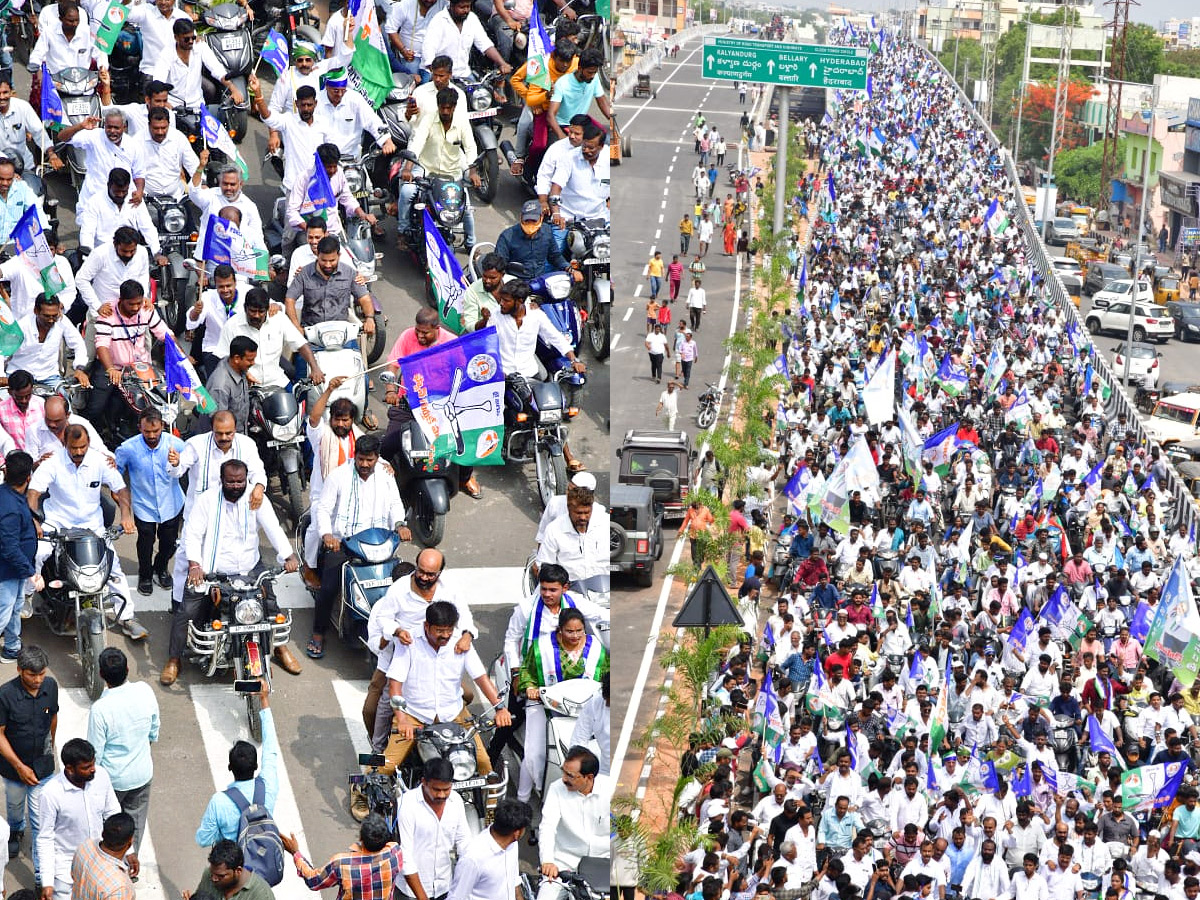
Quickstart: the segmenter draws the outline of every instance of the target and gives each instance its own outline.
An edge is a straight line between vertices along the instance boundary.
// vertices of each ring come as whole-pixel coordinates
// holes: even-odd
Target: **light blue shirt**
[[[575,115],[589,113],[593,100],[604,95],[604,90],[598,75],[589,82],[581,82],[573,72],[562,76],[555,83],[551,98],[560,104],[555,117],[561,126],[566,126]]]
[[[16,177],[9,190],[7,198],[0,197],[0,243],[9,241],[13,230],[27,209],[36,204],[36,197],[30,188],[21,178]]]
[[[843,818],[838,819],[835,806],[831,804],[823,811],[819,824],[817,842],[823,844],[838,848],[849,848],[857,831],[863,828],[863,823],[857,812],[847,812]]]
[[[116,466],[124,477],[130,489],[132,509],[135,517],[144,522],[166,522],[178,515],[183,508],[184,496],[178,480],[169,473],[168,453],[172,448],[181,453],[185,445],[181,439],[164,432],[156,448],[151,449],[140,434],[131,437],[118,446],[115,453]]]
[[[89,715],[87,739],[96,750],[96,762],[108,772],[115,791],[129,791],[149,784],[153,776],[153,765],[150,744],[158,740],[160,721],[159,709],[154,691],[146,682],[127,682],[117,687],[107,688],[92,706]]]
[[[210,847],[223,838],[231,840],[237,840],[240,813],[233,801],[223,791],[214,794],[210,800],[196,833],[196,843],[203,847]],[[262,728],[262,740],[260,766],[255,776],[263,778],[265,790],[264,805],[273,814],[278,794],[278,777],[277,768],[279,749],[276,731],[271,710],[267,708],[259,712]],[[238,789],[248,802],[253,802],[254,792],[254,778],[248,780],[231,782],[230,787]]]

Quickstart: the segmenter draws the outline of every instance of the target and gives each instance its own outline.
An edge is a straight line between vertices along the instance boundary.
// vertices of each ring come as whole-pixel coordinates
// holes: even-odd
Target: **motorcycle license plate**
[[[473,111],[468,114],[468,118],[472,120],[492,117],[498,114],[498,108],[494,107],[487,108],[489,109]]]
[[[261,624],[257,625],[231,625],[225,630],[230,634],[249,634],[258,632],[264,630],[264,625]]]
[[[243,45],[243,36],[239,33],[231,35],[223,35],[219,37],[219,45],[221,50],[226,51],[240,50]]]
[[[455,782],[453,788],[457,790],[472,789],[485,786],[487,782],[486,776],[463,781]]]
[[[620,571],[620,566],[616,564],[610,564],[610,572],[616,572]]]
[[[363,589],[371,589],[381,587],[390,587],[393,583],[390,578],[380,578],[382,579],[363,580],[356,583]]]
[[[86,99],[67,101],[65,105],[65,111],[68,116],[90,116],[92,109],[90,101]]]

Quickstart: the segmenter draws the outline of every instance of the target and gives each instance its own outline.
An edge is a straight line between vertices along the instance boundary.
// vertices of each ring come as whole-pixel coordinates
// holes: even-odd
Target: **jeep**
[[[629,430],[617,452],[619,462],[618,483],[628,485],[646,485],[653,489],[655,500],[663,510],[664,518],[680,518],[684,516],[691,477],[691,467],[697,458],[686,431]]]
[[[663,516],[660,506],[655,502],[653,489],[645,485],[637,486],[619,484],[612,486],[610,502],[610,572],[634,575],[639,586],[648,588],[652,583],[655,562],[662,557],[664,540],[662,526]]]

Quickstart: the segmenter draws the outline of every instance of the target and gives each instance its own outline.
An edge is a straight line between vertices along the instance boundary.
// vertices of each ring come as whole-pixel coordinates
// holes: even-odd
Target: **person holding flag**
[[[372,108],[370,103],[361,93],[348,89],[349,82],[346,68],[337,68],[329,71],[323,80],[324,92],[319,96],[316,115],[327,125],[329,142],[337,146],[341,156],[357,159],[361,157],[364,134],[369,134],[375,140],[384,156],[391,156],[396,149],[387,126]]]
[[[374,227],[379,223],[377,217],[361,207],[358,201],[350,191],[340,162],[341,152],[334,143],[325,143],[318,146],[313,162],[312,175],[308,181],[298,180],[287,195],[286,224],[292,235],[292,245],[298,243],[304,236],[309,218],[315,215],[325,219],[328,234],[344,240],[345,229],[338,211],[339,205],[348,218],[361,218]]]
[[[311,87],[316,92],[320,87],[320,80],[327,72],[344,67],[352,55],[354,46],[352,36],[336,46],[336,52],[328,58],[322,58],[317,46],[299,37],[293,38],[290,54],[286,52],[286,43],[280,34],[276,50],[264,53],[263,58],[277,73],[276,81],[267,106],[274,115],[297,112],[296,93],[301,87]],[[270,130],[268,138],[268,150],[273,153],[279,151],[282,145],[281,135],[278,131]]]
[[[211,188],[204,185],[204,179],[210,157],[210,149],[206,147],[199,153],[199,163],[191,179],[188,195],[199,211],[200,228],[196,251],[196,259],[202,258],[202,250],[206,243],[210,217],[218,216],[225,207],[235,207],[241,215],[239,230],[249,243],[257,247],[266,247],[261,214],[256,203],[244,192],[245,180],[240,168],[231,160],[221,168],[217,177],[217,185]]]
[[[273,133],[267,147],[273,151],[278,145],[275,133],[283,138],[284,160],[283,187],[288,194],[297,181],[305,182],[312,173],[313,159],[319,145],[330,141],[334,136],[331,123],[325,119],[318,119],[315,114],[318,105],[317,90],[306,83],[295,90],[294,111],[274,112],[268,108],[257,74],[251,72],[247,79],[252,101],[252,109]]]
[[[578,64],[578,49],[572,41],[560,37],[542,62],[532,57],[513,73],[510,82],[517,95],[525,102],[517,124],[515,149],[517,158],[510,171],[515,176],[523,175],[524,161],[529,152],[536,132],[540,139],[537,145],[547,148],[552,140],[547,117],[554,85],[564,76],[575,71]]]
[[[69,144],[78,152],[83,154],[82,167],[86,172],[79,194],[79,208],[84,208],[87,203],[105,192],[109,173],[115,168],[122,168],[131,173],[135,187],[129,199],[134,207],[141,203],[145,187],[145,174],[144,155],[140,144],[128,135],[128,119],[124,113],[114,107],[103,112],[103,120],[90,116],[58,132],[57,141],[61,144]]]
[[[95,45],[86,13],[82,10],[78,0],[59,0],[58,4],[45,4],[39,17],[40,33],[29,55],[28,66],[33,72],[43,67],[52,74],[73,67],[89,69],[94,65],[101,71],[108,70],[108,56]],[[30,105],[40,109],[44,86],[43,79],[32,79]]]
[[[425,36],[432,18],[448,7],[447,0],[401,0],[389,6],[384,25],[384,30],[388,40],[389,57],[393,71],[402,72],[420,77],[423,81],[425,76],[421,69],[421,62]]]

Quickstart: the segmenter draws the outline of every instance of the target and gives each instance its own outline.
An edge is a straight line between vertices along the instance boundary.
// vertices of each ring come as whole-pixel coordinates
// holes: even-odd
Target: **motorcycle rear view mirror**
[[[417,155],[410,150],[406,149],[401,151],[399,155],[404,161],[416,164],[418,161]]]
[[[358,765],[365,767],[371,767],[378,768],[386,765],[386,759],[383,754],[365,753],[358,754]]]
[[[386,385],[394,385],[397,381],[396,374],[388,370],[384,370],[379,373],[377,377],[380,382]]]

